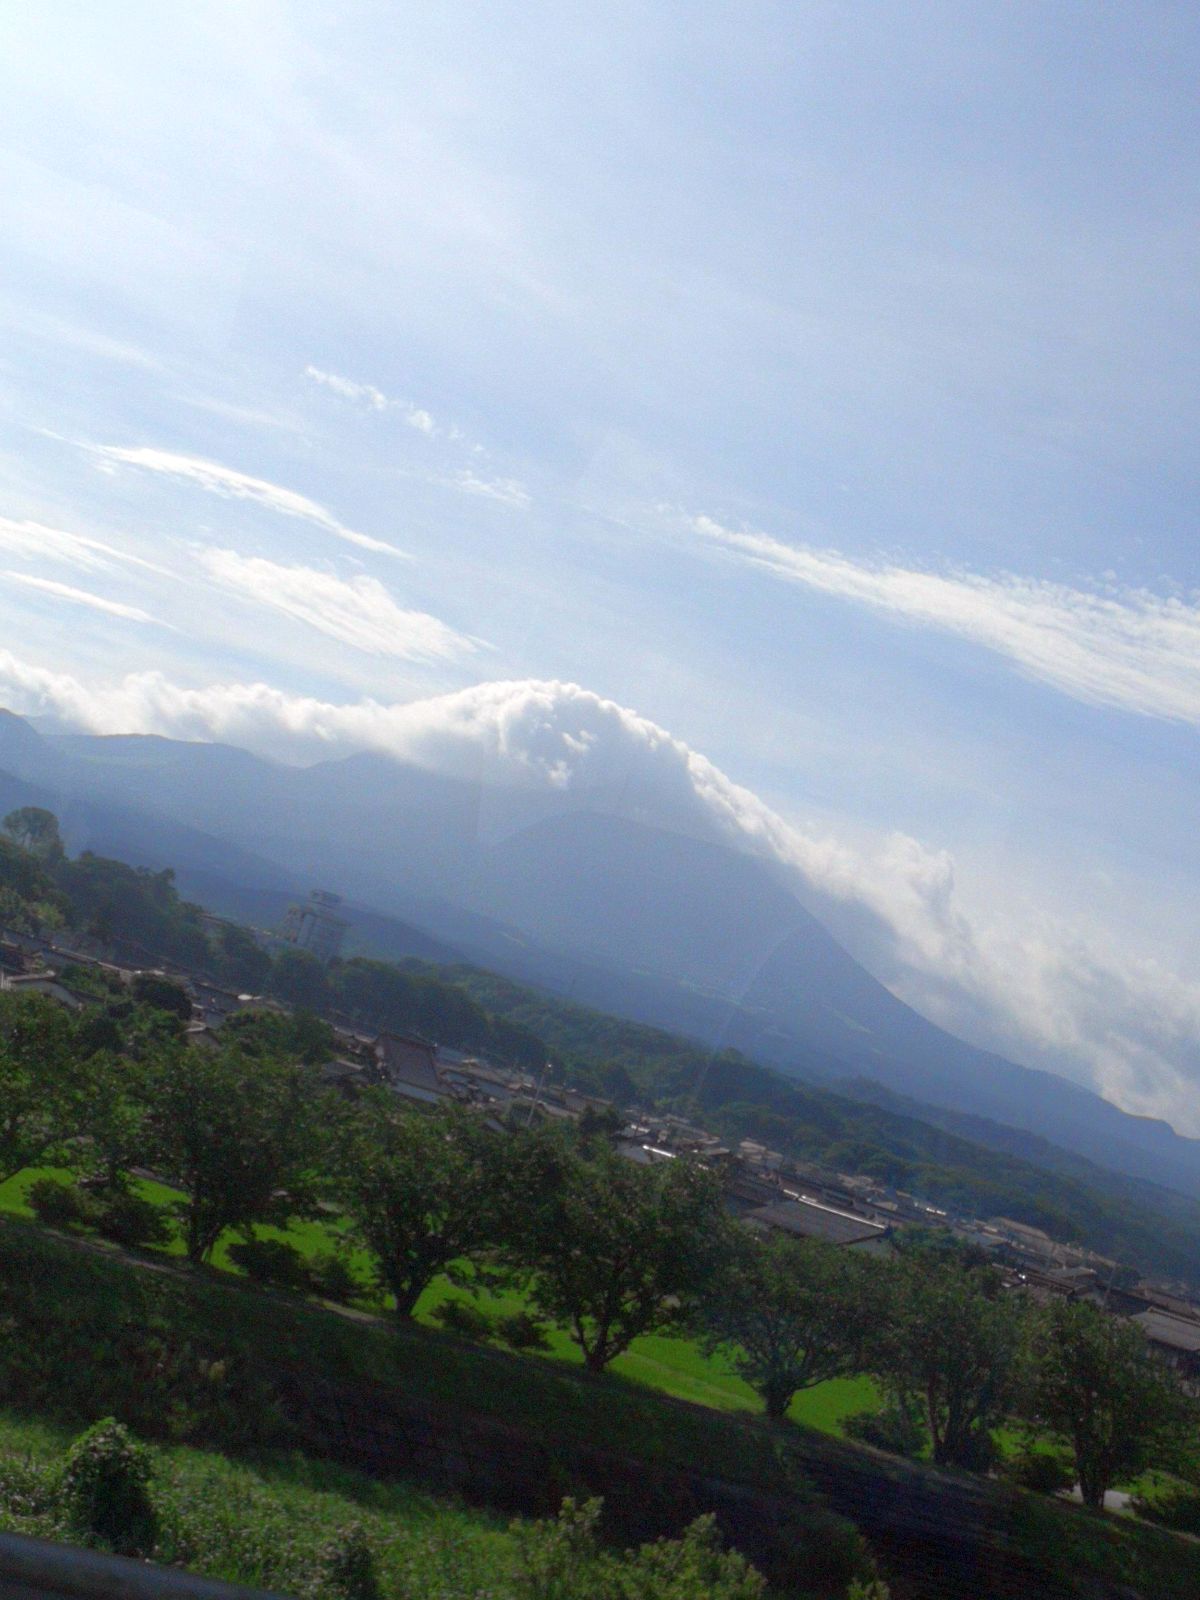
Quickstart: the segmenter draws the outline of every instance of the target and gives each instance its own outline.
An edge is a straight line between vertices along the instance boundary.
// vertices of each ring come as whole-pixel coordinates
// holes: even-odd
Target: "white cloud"
[[[407,404],[402,404],[401,408],[404,419],[408,425],[418,431],[431,436],[437,431],[432,415],[426,409]]]
[[[142,609],[99,596],[91,592],[52,580],[10,570],[4,570],[0,575],[5,581],[21,584],[75,604],[81,605],[122,619],[154,624],[157,620]]]
[[[133,554],[86,536],[75,534],[29,520],[18,521],[0,516],[0,550],[22,559],[49,559],[87,570],[100,570],[123,563],[164,575],[166,570]]]
[[[152,447],[123,448],[112,446],[88,446],[101,459],[189,481],[210,492],[230,498],[245,499],[285,516],[301,519],[361,548],[407,559],[404,553],[391,544],[348,528],[318,503],[297,492],[214,462]]]
[[[1009,1054],[1085,1080],[1129,1111],[1168,1117],[1181,1131],[1200,1134],[1196,1105],[1195,1039],[1200,1033],[1200,987],[1092,931],[1045,916],[1030,920],[964,905],[951,856],[898,833],[864,849],[790,824],[704,757],[644,717],[575,685],[532,681],[491,683],[410,704],[334,703],[291,694],[263,683],[183,687],[152,671],[103,686],[31,665],[0,649],[0,694],[15,709],[102,733],[139,732],[239,744],[288,759],[370,749],[437,771],[521,788],[543,806],[581,803],[733,844],[795,874],[802,893],[868,923],[878,940],[876,967],[899,994],[947,1026],[981,1035]]]
[[[409,402],[390,398],[374,385],[355,381],[308,364],[305,369],[305,376],[329,389],[345,399],[366,404],[371,409],[381,412],[390,408],[397,410],[407,425],[428,436],[434,436],[438,430],[432,416],[428,411]],[[457,436],[457,430],[451,430],[452,437]]]
[[[328,572],[301,566],[284,566],[262,558],[243,556],[229,549],[208,548],[199,552],[197,558],[213,580],[265,607],[274,609],[367,653],[411,660],[451,659],[472,652],[478,645],[430,614],[399,607],[381,582],[367,575],[344,580]]]
[[[468,469],[464,469],[451,481],[453,486],[465,493],[494,500],[502,504],[519,509],[528,507],[531,498],[528,491],[518,480],[511,478],[485,479]]]
[[[382,411],[389,406],[388,397],[374,385],[354,381],[311,365],[305,367],[305,376],[346,399],[365,402],[371,409]]]
[[[695,532],[749,564],[790,583],[881,611],[893,618],[960,636],[1006,657],[1027,674],[1081,701],[1200,725],[1200,601],[1138,590],[1105,593],[1012,575],[940,574],[892,565],[858,563],[835,551],[788,545],[760,532],[729,529],[702,515],[690,523]]]

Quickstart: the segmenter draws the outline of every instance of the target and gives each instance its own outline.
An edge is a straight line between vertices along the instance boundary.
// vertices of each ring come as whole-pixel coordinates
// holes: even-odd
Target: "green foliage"
[[[369,1538],[361,1521],[355,1521],[337,1534],[321,1551],[312,1590],[313,1600],[379,1600],[380,1592],[376,1558]]]
[[[1140,1516],[1170,1529],[1200,1538],[1200,1488],[1176,1480],[1156,1485],[1151,1492],[1141,1492],[1131,1499],[1131,1508]]]
[[[1107,1489],[1121,1478],[1134,1476],[1150,1465],[1167,1465],[1184,1436],[1195,1428],[1195,1407],[1182,1393],[1175,1378],[1152,1353],[1139,1326],[1107,1314],[1087,1302],[1056,1301],[1043,1309],[1032,1326],[1030,1379],[1025,1401],[1032,1421],[1065,1437],[1073,1447],[1077,1480],[1085,1504],[1101,1508]]]
[[[590,1371],[600,1372],[638,1336],[682,1324],[724,1261],[728,1235],[719,1182],[710,1171],[682,1159],[643,1168],[601,1143],[585,1151],[552,1135],[530,1140],[515,1168],[515,1190],[524,1198],[511,1208],[515,1228],[509,1253],[537,1312],[568,1330]]]
[[[318,1251],[309,1261],[307,1269],[311,1288],[320,1298],[342,1304],[351,1304],[363,1295],[364,1286],[354,1274],[344,1255],[335,1250]]]
[[[983,1471],[992,1463],[989,1430],[1004,1418],[1016,1396],[1024,1304],[1005,1292],[991,1270],[966,1270],[953,1260],[942,1261],[917,1255],[898,1263],[890,1273],[891,1293],[874,1348],[874,1367],[882,1382],[902,1403],[919,1405],[935,1463]]]
[[[928,1435],[918,1407],[910,1400],[897,1396],[883,1408],[855,1413],[843,1419],[842,1430],[847,1437],[890,1453],[914,1459],[923,1455],[928,1446]]]
[[[206,1260],[225,1229],[243,1229],[256,1222],[282,1222],[308,1208],[323,1155],[323,1096],[311,1069],[268,1058],[249,1058],[234,1046],[214,1051],[183,1047],[159,1051],[149,1073],[151,1147],[162,1172],[186,1193],[181,1212],[186,1250],[190,1261]]]
[[[739,1553],[724,1551],[712,1516],[698,1517],[678,1540],[659,1540],[627,1554],[610,1553],[601,1545],[598,1534],[602,1503],[593,1499],[581,1504],[567,1497],[556,1519],[512,1526],[519,1552],[513,1593],[517,1600],[758,1600],[767,1592],[764,1578]]]
[[[141,951],[151,960],[164,958],[202,969],[209,949],[198,909],[180,899],[171,869],[155,872],[84,852],[74,861],[63,860],[55,870],[55,882],[70,904],[72,925],[105,941],[115,940]]]
[[[126,1248],[165,1244],[171,1236],[169,1221],[159,1206],[134,1192],[121,1182],[94,1190],[89,1196],[92,1227],[102,1236]]]
[[[131,992],[135,1002],[163,1011],[178,1018],[184,1025],[190,1020],[192,1012],[191,1002],[185,988],[178,982],[155,972],[138,972],[132,979]]]
[[[311,1012],[301,1010],[290,1014],[264,1009],[248,1009],[234,1013],[224,1025],[223,1036],[236,1044],[246,1055],[258,1057],[269,1055],[314,1066],[328,1062],[335,1053],[335,1038],[331,1025]]]
[[[153,1548],[158,1521],[150,1495],[151,1463],[147,1450],[110,1416],[93,1425],[72,1444],[62,1470],[61,1495],[70,1526],[77,1532],[102,1541],[117,1552],[133,1555],[147,1553]]]
[[[873,1262],[818,1242],[777,1235],[765,1241],[739,1233],[731,1236],[728,1258],[720,1278],[706,1297],[700,1317],[705,1349],[723,1353],[731,1368],[760,1394],[769,1417],[782,1418],[797,1391],[863,1370],[868,1340],[882,1311],[881,1278]]]
[[[1036,1493],[1052,1495],[1071,1488],[1075,1482],[1075,1473],[1070,1455],[1058,1449],[1040,1447],[1030,1441],[1005,1460],[1002,1467],[1003,1476],[1020,1487]]]
[[[401,1109],[385,1091],[365,1096],[339,1138],[337,1157],[337,1194],[358,1235],[374,1258],[380,1284],[394,1297],[397,1316],[410,1318],[421,1295],[439,1273],[479,1257],[495,1243],[498,1204],[497,1167],[508,1151],[472,1114],[453,1108],[425,1115]]]
[[[528,1071],[540,1071],[547,1054],[542,1041],[526,1028],[490,1014],[448,973],[419,969],[412,962],[403,966],[361,957],[334,963],[326,970],[302,952],[284,951],[277,959],[269,981],[271,991],[294,1004],[317,1010],[335,1009],[367,1027],[435,1038],[455,1048],[477,1052]]]
[[[76,1057],[75,1026],[69,1014],[54,1001],[39,995],[0,992],[0,1182],[41,1160],[56,1145],[72,1135],[78,1127],[80,1086]]]
[[[32,1184],[27,1193],[27,1201],[37,1219],[48,1226],[60,1229],[91,1227],[94,1221],[94,1213],[87,1196],[75,1185],[45,1176]]]
[[[433,1311],[433,1316],[449,1331],[467,1338],[482,1340],[490,1338],[496,1330],[493,1320],[483,1309],[470,1300],[458,1299],[449,1299],[439,1304]]]
[[[11,811],[3,820],[3,829],[16,846],[39,862],[54,864],[62,859],[64,850],[57,818],[48,810],[33,805]]]
[[[549,1350],[550,1344],[546,1326],[527,1311],[521,1310],[498,1318],[495,1325],[495,1336],[512,1350],[521,1352]]]
[[[209,964],[217,981],[239,993],[259,994],[265,988],[272,969],[271,955],[260,946],[249,930],[232,923],[225,922],[220,924],[211,940]]]
[[[232,1243],[228,1248],[229,1259],[255,1283],[301,1291],[309,1288],[310,1280],[308,1267],[296,1247],[284,1240],[248,1238]]]

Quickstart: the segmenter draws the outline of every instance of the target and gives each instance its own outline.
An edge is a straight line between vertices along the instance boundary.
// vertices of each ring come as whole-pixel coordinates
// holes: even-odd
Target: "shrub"
[[[918,1457],[924,1449],[927,1441],[924,1427],[913,1409],[901,1403],[892,1403],[879,1410],[856,1413],[843,1419],[842,1428],[847,1437],[891,1453],[912,1458]]]
[[[557,1518],[512,1527],[519,1551],[513,1591],[518,1600],[593,1600],[597,1596],[620,1596],[628,1600],[760,1600],[766,1593],[765,1579],[739,1552],[724,1550],[712,1515],[697,1518],[678,1539],[661,1539],[620,1555],[603,1549],[597,1536],[602,1503],[594,1498],[580,1505],[568,1497]]]
[[[125,1188],[108,1188],[93,1197],[94,1226],[102,1236],[126,1247],[150,1244],[166,1244],[172,1235],[169,1222],[161,1209],[148,1200]]]
[[[312,1289],[321,1298],[342,1304],[348,1304],[358,1299],[363,1292],[363,1287],[341,1255],[326,1251],[309,1260],[308,1275]]]
[[[49,1226],[62,1229],[86,1227],[94,1223],[94,1211],[87,1195],[74,1184],[69,1184],[53,1178],[45,1177],[38,1180],[30,1186],[27,1196],[28,1203],[39,1221]]]
[[[1131,1506],[1137,1515],[1160,1524],[1177,1532],[1200,1536],[1200,1492],[1195,1487],[1181,1483],[1175,1483],[1162,1486],[1151,1496],[1141,1495],[1132,1497]]]
[[[438,1305],[432,1314],[447,1330],[471,1339],[484,1340],[492,1336],[495,1328],[491,1317],[473,1302],[468,1300],[450,1299]]]
[[[295,1290],[305,1290],[309,1284],[309,1274],[306,1264],[295,1246],[282,1240],[250,1238],[230,1244],[228,1252],[229,1258],[257,1284],[274,1286]]]
[[[495,1326],[495,1336],[514,1351],[546,1350],[550,1348],[547,1326],[525,1310],[499,1317]]]
[[[326,1545],[319,1555],[315,1580],[311,1592],[314,1600],[379,1600],[380,1593],[374,1553],[362,1524],[357,1522],[345,1528]]]
[[[1073,1465],[1062,1453],[1031,1446],[1022,1449],[1005,1462],[1002,1469],[1003,1476],[1020,1487],[1039,1494],[1052,1495],[1072,1487],[1075,1480]]]
[[[77,1532],[101,1540],[119,1552],[132,1555],[147,1554],[154,1546],[158,1520],[149,1493],[151,1462],[147,1450],[120,1424],[110,1417],[99,1422],[78,1437],[68,1450],[60,1481],[62,1501],[69,1523]]]

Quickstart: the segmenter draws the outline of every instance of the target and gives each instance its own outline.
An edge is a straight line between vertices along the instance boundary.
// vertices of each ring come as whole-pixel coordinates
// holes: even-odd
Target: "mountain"
[[[667,831],[611,795],[584,795],[452,775],[370,754],[290,768],[229,746],[144,737],[42,736],[20,719],[5,714],[0,727],[0,801],[19,784],[61,813],[69,842],[105,840],[105,848],[150,865],[174,864],[188,893],[193,883],[286,895],[317,885],[337,889],[366,910],[360,941],[371,914],[402,919],[413,934],[504,973],[640,1021],[680,1031],[715,1047],[728,1045],[799,1076],[831,1081],[866,1077],[905,1097],[1035,1134],[1095,1162],[1200,1196],[1200,1142],[1180,1137],[1164,1122],[1127,1115],[1098,1096],[1051,1073],[1021,1066],[955,1038],[904,1004],[860,965],[802,904],[770,862],[731,848],[698,822]]]

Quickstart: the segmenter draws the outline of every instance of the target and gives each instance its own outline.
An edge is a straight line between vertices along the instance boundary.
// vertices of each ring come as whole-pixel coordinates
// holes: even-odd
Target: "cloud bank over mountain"
[[[1200,989],[1159,964],[1113,945],[1101,929],[1075,927],[1044,913],[1031,922],[993,906],[968,905],[958,887],[952,855],[897,832],[864,847],[786,820],[702,755],[648,719],[577,685],[532,680],[490,683],[405,705],[363,700],[342,705],[287,693],[260,682],[187,688],[157,673],[133,674],[107,687],[31,666],[0,650],[0,693],[12,708],[95,733],[153,733],[185,739],[226,741],[294,762],[365,750],[524,796],[529,816],[576,807],[599,810],[730,845],[771,863],[798,894],[895,992],[945,1027],[1021,1060],[1074,1076],[1130,1111],[1167,1117],[1181,1132],[1200,1133],[1193,1105],[1199,1071]]]

